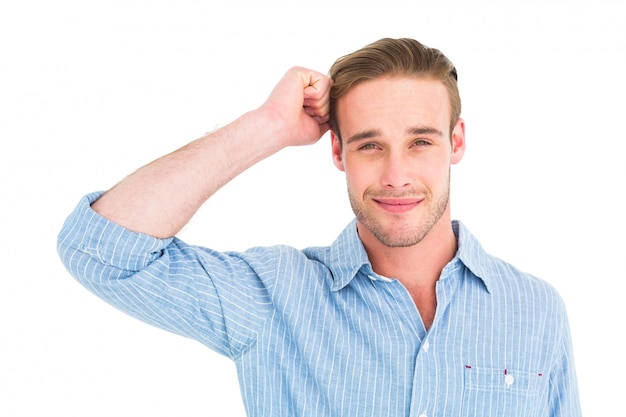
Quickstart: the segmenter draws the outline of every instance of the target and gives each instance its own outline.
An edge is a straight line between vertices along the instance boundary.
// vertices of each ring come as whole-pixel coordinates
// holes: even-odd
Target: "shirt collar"
[[[333,276],[332,291],[338,291],[347,286],[361,269],[368,275],[373,273],[367,254],[357,232],[356,219],[353,219],[346,227],[330,247],[330,261],[329,266]],[[452,226],[458,241],[457,253],[451,263],[459,261],[484,283],[485,287],[489,292],[489,266],[493,261],[491,256],[486,253],[478,241],[461,221],[453,220]]]
[[[330,247],[330,262],[329,266],[333,275],[333,281],[331,289],[337,291],[345,287],[356,275],[361,268],[365,269],[367,274],[372,271],[371,266],[366,252],[357,232],[356,219],[353,219],[347,226]]]
[[[464,266],[483,282],[489,293],[490,275],[488,272],[494,261],[492,256],[485,252],[478,240],[474,237],[463,223],[457,220],[453,220],[452,225],[454,233],[457,237],[458,245],[457,253],[453,262],[457,259],[461,261]]]

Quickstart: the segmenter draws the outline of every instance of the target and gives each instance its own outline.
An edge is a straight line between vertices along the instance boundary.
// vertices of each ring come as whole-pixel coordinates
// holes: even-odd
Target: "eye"
[[[430,142],[426,140],[422,139],[419,139],[413,142],[413,146],[417,146],[419,147],[426,146],[430,145]]]
[[[378,148],[376,144],[372,143],[367,143],[359,147],[359,150],[373,150]]]

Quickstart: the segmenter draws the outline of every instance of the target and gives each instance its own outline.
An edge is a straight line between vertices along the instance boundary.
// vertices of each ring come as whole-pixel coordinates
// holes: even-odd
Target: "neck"
[[[426,330],[430,329],[435,317],[437,305],[436,290],[436,284],[444,267],[455,255],[457,248],[457,240],[453,230],[448,207],[446,211],[420,242],[412,246],[406,247],[389,247],[384,245],[363,227],[359,227],[359,234],[363,243],[374,271],[379,274],[389,278],[394,278],[404,285],[412,298],[416,306]]]
[[[397,279],[408,288],[433,288],[446,264],[455,256],[457,249],[457,240],[452,228],[450,216],[448,210],[420,242],[412,246],[406,247],[388,247],[372,236],[365,236],[361,230],[362,226],[359,223],[359,232],[374,271],[383,276]]]

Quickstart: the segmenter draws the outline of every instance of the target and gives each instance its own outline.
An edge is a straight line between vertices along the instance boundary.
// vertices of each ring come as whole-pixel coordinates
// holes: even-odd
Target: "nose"
[[[383,170],[381,177],[381,185],[387,188],[400,189],[410,187],[412,183],[410,172],[411,172],[411,164],[408,157],[400,152],[389,152],[384,159]]]

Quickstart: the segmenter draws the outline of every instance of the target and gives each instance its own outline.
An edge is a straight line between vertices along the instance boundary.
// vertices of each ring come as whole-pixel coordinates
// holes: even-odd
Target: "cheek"
[[[435,172],[435,169],[432,174],[432,180],[431,180],[433,184],[437,184],[439,190],[445,190],[449,189],[450,179],[450,165],[444,165],[437,168]]]
[[[450,169],[449,160],[442,158],[430,158],[416,165],[416,169],[414,172],[413,178],[416,184],[420,183],[435,192],[444,188],[448,188],[450,177]]]
[[[361,196],[366,189],[374,184],[372,169],[364,169],[360,164],[351,164],[349,160],[343,162],[344,163],[347,186],[352,193]]]

